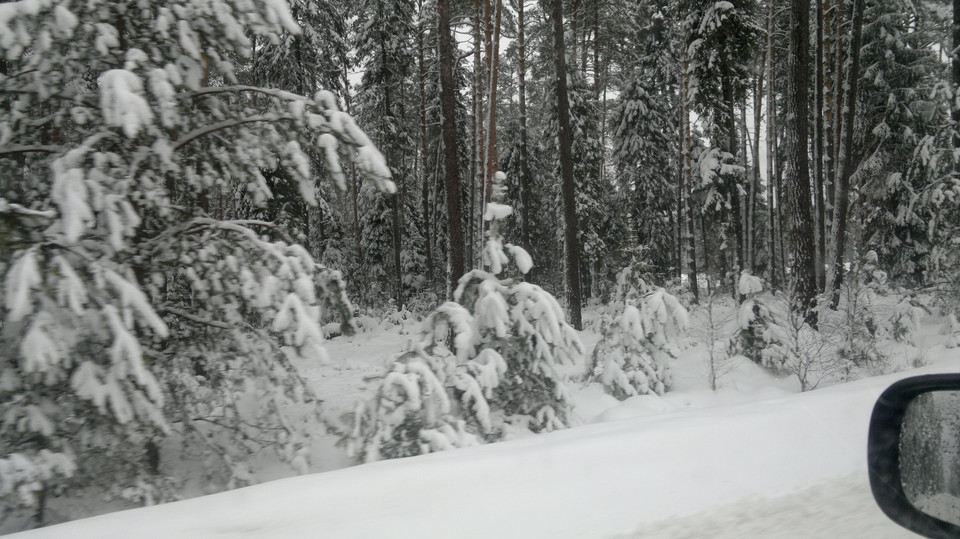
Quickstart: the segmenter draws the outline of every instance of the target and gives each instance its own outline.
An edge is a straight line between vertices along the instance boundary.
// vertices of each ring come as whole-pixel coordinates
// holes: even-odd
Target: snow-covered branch
[[[9,146],[0,146],[0,155],[5,155],[23,153],[61,153],[66,151],[68,147],[56,145],[11,145]]]
[[[157,309],[161,312],[165,312],[197,323],[226,330],[230,330],[234,328],[226,323],[215,320],[206,319],[189,313],[182,310],[167,306],[164,306]]]
[[[248,124],[265,122],[270,123],[281,121],[294,121],[296,118],[288,114],[268,114],[238,119],[227,120],[209,125],[186,134],[174,144],[172,148],[175,152],[187,144],[201,137],[223,130],[237,127]]]

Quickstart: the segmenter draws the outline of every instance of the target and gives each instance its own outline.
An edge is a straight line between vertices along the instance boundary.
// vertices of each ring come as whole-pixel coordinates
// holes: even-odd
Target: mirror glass
[[[900,442],[900,468],[903,488],[908,500],[917,508],[931,516],[960,526],[960,391],[934,391],[922,394],[910,402],[903,420]]]

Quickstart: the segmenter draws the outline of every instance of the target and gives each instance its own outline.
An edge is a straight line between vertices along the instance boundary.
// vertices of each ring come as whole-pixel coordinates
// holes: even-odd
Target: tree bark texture
[[[681,141],[682,163],[681,187],[678,198],[679,204],[686,209],[687,234],[690,268],[689,280],[695,303],[699,303],[699,287],[696,251],[695,224],[695,212],[692,201],[692,166],[690,116],[690,64],[685,55],[683,63],[683,75],[681,118]]]
[[[447,294],[451,299],[459,279],[464,273],[464,263],[463,240],[461,228],[460,183],[456,121],[456,101],[453,71],[454,50],[452,42],[450,22],[450,0],[437,0],[438,16],[438,29],[442,126],[444,153],[446,201],[448,218],[449,273]]]
[[[498,169],[497,131],[496,127],[497,109],[497,95],[499,64],[499,48],[502,13],[502,0],[487,0],[486,17],[487,26],[486,59],[487,85],[485,93],[486,97],[486,113],[485,128],[487,136],[484,154],[485,158],[484,169],[484,203],[490,202],[494,175]]]
[[[525,30],[525,0],[518,0],[518,9],[517,13],[518,25],[519,73],[518,72],[519,92],[520,133],[521,176],[519,181],[521,204],[520,212],[521,240],[523,248],[529,252],[531,248],[530,217],[532,213],[531,182],[531,177],[529,165],[527,130],[526,89],[526,53]]]
[[[767,29],[767,50],[769,77],[767,93],[766,149],[767,157],[767,207],[769,219],[769,277],[772,288],[777,289],[778,287],[776,236],[775,215],[776,202],[774,196],[775,185],[774,162],[776,158],[776,134],[775,125],[776,109],[774,97],[775,68],[775,55],[773,33],[775,28],[774,19],[774,3],[770,1],[768,9],[766,31]]]
[[[850,49],[850,66],[847,73],[846,92],[846,103],[844,122],[842,166],[836,198],[837,202],[836,214],[835,241],[836,246],[831,305],[831,309],[836,309],[839,304],[841,287],[843,283],[844,273],[843,262],[846,245],[847,220],[849,209],[849,184],[854,171],[853,150],[854,123],[856,112],[862,30],[864,15],[864,0],[854,0],[854,8],[851,32]]]
[[[960,87],[960,0],[953,0],[952,48],[953,46],[952,74],[954,89],[955,93]],[[960,118],[960,106],[956,106],[956,101],[952,113],[952,118],[955,124],[954,145],[956,148],[960,148]]]
[[[423,0],[419,1],[418,12],[420,16],[418,27],[418,72],[420,107],[420,128],[422,183],[422,208],[424,223],[424,232],[427,278],[428,282],[432,285],[434,281],[432,247],[432,229],[431,229],[429,176],[426,172],[426,162],[428,148],[427,137],[426,88],[425,45],[424,40],[425,34],[423,16]]]
[[[553,54],[557,79],[556,90],[562,184],[562,190],[565,236],[566,283],[568,304],[571,326],[578,330],[582,329],[579,265],[578,218],[576,210],[575,190],[572,151],[572,135],[570,121],[567,82],[566,51],[564,45],[563,13],[562,0],[551,0],[551,16],[553,25],[554,41]]]
[[[725,127],[727,138],[727,152],[731,154],[733,159],[737,160],[738,150],[738,136],[736,128],[735,103],[732,75],[729,64],[729,59],[726,53],[721,61],[721,89],[724,102],[726,123]],[[733,182],[730,197],[734,235],[734,258],[736,266],[734,278],[735,282],[744,266],[743,245],[744,247],[742,208],[739,182],[737,177]]]
[[[800,311],[811,326],[816,327],[817,318],[815,309],[817,293],[815,242],[808,155],[808,88],[810,80],[809,40],[810,34],[809,22],[810,0],[791,0],[791,19],[789,67],[789,104],[791,111],[787,114],[791,133],[788,134],[791,172],[789,179],[791,188],[793,207],[790,233],[793,258],[793,283],[796,295],[794,308]]]
[[[816,203],[817,251],[816,269],[818,292],[823,292],[826,286],[825,265],[826,261],[824,175],[823,163],[824,147],[824,57],[824,13],[822,0],[813,0],[816,4],[816,34],[815,41],[816,45],[815,74],[815,108],[813,116],[815,124],[814,147],[814,184],[815,188],[814,197]]]

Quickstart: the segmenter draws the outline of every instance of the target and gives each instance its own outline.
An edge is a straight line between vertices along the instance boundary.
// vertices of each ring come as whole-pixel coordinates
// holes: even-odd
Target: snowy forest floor
[[[564,366],[572,399],[571,430],[535,436],[527,431],[510,431],[501,451],[486,447],[363,466],[331,474],[271,483],[216,496],[206,506],[220,507],[282,493],[285,499],[295,494],[288,489],[302,484],[304,500],[290,506],[332,503],[320,512],[336,518],[338,503],[358,519],[378,517],[384,500],[388,517],[407,505],[388,496],[404,496],[405,488],[397,484],[357,506],[357,500],[342,501],[335,490],[351,478],[370,487],[420,475],[416,463],[427,465],[425,486],[409,491],[422,493],[424,508],[443,496],[450,485],[430,486],[431,478],[449,468],[460,488],[482,492],[472,503],[477,515],[450,513],[441,518],[450,526],[420,536],[440,536],[469,522],[490,519],[511,501],[530,505],[530,522],[508,522],[503,529],[489,522],[466,536],[495,537],[570,536],[695,537],[687,530],[725,528],[741,531],[723,537],[769,535],[781,515],[801,511],[810,527],[802,531],[788,524],[777,537],[810,537],[848,520],[851,533],[829,536],[863,536],[864,519],[875,524],[867,535],[879,537],[905,536],[875,508],[865,480],[865,447],[867,421],[874,398],[890,383],[923,365],[922,371],[957,371],[960,355],[948,321],[927,314],[907,342],[887,341],[879,343],[887,358],[883,373],[901,373],[857,381],[825,380],[821,388],[801,395],[797,377],[776,377],[743,356],[726,357],[723,341],[730,328],[723,329],[715,354],[716,390],[712,388],[705,307],[691,312],[691,325],[679,356],[671,364],[673,384],[665,396],[647,395],[619,401],[604,393],[599,382],[584,382],[585,364]],[[417,336],[419,319],[393,315],[383,318],[359,317],[357,335],[332,337],[326,344],[329,363],[298,363],[298,368],[322,401],[325,416],[352,412],[358,400],[372,397],[390,360]],[[582,511],[600,511],[608,521],[605,526],[539,525],[541,502],[521,501],[539,492],[556,502],[556,515],[575,510],[574,500],[588,500]],[[50,509],[61,522],[131,507],[124,502],[103,500],[102,493],[86,492],[83,496],[50,500]],[[316,433],[310,453],[311,472],[330,472],[355,465],[334,434]],[[163,458],[177,469],[164,471],[184,480],[184,497],[208,494],[217,489],[196,473],[201,463],[168,451]],[[180,522],[177,532],[197,536],[228,531],[217,527],[217,509],[210,513],[198,505],[190,511],[206,523],[197,529],[165,511],[157,526]],[[46,529],[72,536],[111,536],[110,529],[120,533],[133,517],[117,517],[98,527],[98,518],[70,530],[54,527]],[[585,312],[585,330],[580,334],[588,354],[599,339],[598,322],[603,307],[593,306]],[[253,465],[258,483],[294,475],[288,468],[267,459]],[[256,535],[281,536],[311,524],[306,521],[271,528],[270,518],[247,531]],[[727,327],[737,322],[732,300],[715,305],[714,322]],[[342,538],[387,530],[385,536],[405,536],[404,528],[374,528],[343,528]],[[510,468],[529,476],[530,484],[516,478],[496,487],[472,484],[510,477]],[[478,500],[489,500],[517,481],[524,485],[487,509]],[[558,519],[596,521],[597,516],[572,515]],[[505,458],[512,464],[493,473],[491,466]],[[247,521],[272,508],[252,509]],[[773,528],[756,528],[758,520],[768,519]],[[225,515],[244,515],[233,506]],[[640,489],[644,500],[630,499]],[[693,529],[687,516],[697,514]],[[137,526],[151,536],[150,526]]]

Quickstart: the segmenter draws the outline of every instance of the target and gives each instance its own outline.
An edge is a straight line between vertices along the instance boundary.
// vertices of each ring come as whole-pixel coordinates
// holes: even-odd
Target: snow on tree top
[[[762,292],[763,287],[761,279],[748,273],[744,270],[741,274],[738,284],[738,292],[742,295],[748,295]]]

